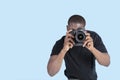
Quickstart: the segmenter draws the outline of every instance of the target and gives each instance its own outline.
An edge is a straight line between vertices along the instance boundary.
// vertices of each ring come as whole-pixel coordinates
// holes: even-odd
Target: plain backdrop
[[[85,29],[91,30],[96,32],[102,37],[104,44],[105,44],[111,58],[111,63],[109,67],[105,67],[100,65],[96,62],[96,68],[98,76],[98,80],[115,80],[119,79],[120,57],[119,51],[120,49],[120,35],[119,37],[120,31],[119,32],[120,22],[120,11],[119,9],[120,5],[120,1],[118,0],[0,0],[0,80],[67,80],[67,79],[64,75],[64,68],[65,70],[64,61],[60,70],[54,77],[50,77],[47,72],[47,65],[51,52],[52,48],[56,41],[57,40],[61,38],[61,36],[65,35],[66,31],[67,20],[71,15],[76,14],[82,15],[86,20],[87,24]]]

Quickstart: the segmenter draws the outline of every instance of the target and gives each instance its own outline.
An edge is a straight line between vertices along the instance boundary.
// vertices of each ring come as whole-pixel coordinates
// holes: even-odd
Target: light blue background
[[[120,56],[119,52],[120,48],[120,35],[119,37],[120,31],[120,12],[119,10],[120,4],[119,0],[58,0],[25,0],[0,0],[0,80],[67,80],[67,79],[64,75],[64,71],[65,67],[63,62],[62,68],[58,73],[58,74],[53,77],[50,77],[47,72],[47,64],[50,56],[51,50],[56,40],[60,39],[62,35],[66,34],[66,29],[67,21],[70,16],[74,14],[79,14],[85,17],[85,18],[87,22],[86,29],[92,30],[97,32],[102,38],[104,43],[106,46],[111,57],[111,65],[108,67],[104,67],[98,64],[96,64],[97,68],[98,78],[98,80],[118,80],[119,78],[120,66],[119,59],[120,61]]]

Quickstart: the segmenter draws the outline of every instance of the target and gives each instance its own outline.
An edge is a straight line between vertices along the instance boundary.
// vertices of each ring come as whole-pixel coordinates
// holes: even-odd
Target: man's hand
[[[69,30],[68,32],[67,30],[66,36],[64,40],[64,45],[63,49],[61,49],[60,53],[57,55],[53,55],[51,56],[49,61],[48,63],[47,70],[48,68],[48,73],[50,76],[54,76],[60,69],[62,64],[62,62],[67,51],[71,48],[72,48],[75,43],[74,42],[72,38],[75,38],[69,33],[73,30]]]
[[[94,47],[94,45],[92,37],[91,38],[90,33],[86,32],[85,35],[86,33],[86,40],[84,42],[83,47],[85,47],[91,51]]]
[[[64,40],[64,45],[63,49],[67,51],[74,46],[75,42],[73,40],[74,36],[71,34],[69,33],[73,30],[70,30],[66,32],[66,36]]]

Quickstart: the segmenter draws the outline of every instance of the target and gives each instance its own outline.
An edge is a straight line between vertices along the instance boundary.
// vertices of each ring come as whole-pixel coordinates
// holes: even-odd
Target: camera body
[[[75,37],[73,39],[75,43],[74,47],[75,46],[82,46],[85,39],[86,39],[85,30],[84,28],[78,28],[77,30],[73,30],[69,33],[71,34]]]

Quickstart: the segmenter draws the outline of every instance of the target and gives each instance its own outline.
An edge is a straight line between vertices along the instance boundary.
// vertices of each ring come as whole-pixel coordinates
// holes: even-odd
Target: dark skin
[[[53,76],[60,70],[62,63],[63,60],[65,55],[69,49],[73,47],[75,43],[74,42],[72,38],[74,38],[74,36],[73,36],[69,33],[73,30],[71,29],[75,29],[75,30],[79,28],[83,28],[84,26],[82,24],[78,23],[70,23],[67,27],[66,37],[65,37],[64,41],[64,45],[59,54],[58,55],[54,55],[50,57],[47,68],[48,70],[48,74],[51,76]],[[94,46],[93,40],[91,36],[89,35],[91,34],[86,31],[85,33],[86,35],[86,40],[84,42],[83,47],[85,47],[90,50],[93,55],[94,55],[99,64],[103,65],[104,66],[108,66],[110,63],[110,55],[109,57],[108,53],[103,53],[96,49]]]
[[[67,31],[64,43],[65,46],[66,44],[70,46],[66,49],[69,50],[70,47],[71,49],[74,45],[75,44],[72,38],[73,38],[75,37],[70,34],[70,33],[72,30],[73,28],[75,30],[79,28],[84,28],[82,24],[78,23],[72,23],[67,26]],[[93,45],[93,40],[88,32],[87,31],[85,32],[86,36],[86,40],[84,42],[83,47],[85,47],[89,49],[90,50]]]

